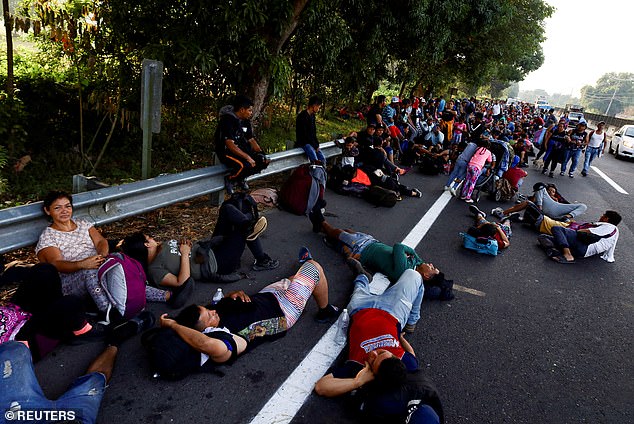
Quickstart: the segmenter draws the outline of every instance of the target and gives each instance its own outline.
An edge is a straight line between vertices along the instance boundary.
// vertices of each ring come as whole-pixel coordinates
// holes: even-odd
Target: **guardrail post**
[[[210,193],[209,198],[210,196],[210,201],[212,206],[218,206],[222,204],[224,200],[226,192],[224,189],[219,191]],[[212,165],[218,165],[220,164],[216,154],[214,151],[212,158]]]

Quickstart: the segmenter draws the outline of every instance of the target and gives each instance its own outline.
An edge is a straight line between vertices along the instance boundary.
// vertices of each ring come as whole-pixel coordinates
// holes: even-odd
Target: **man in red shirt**
[[[520,160],[519,156],[515,155],[513,159],[511,166],[503,175],[502,177],[508,181],[515,192],[519,191],[525,177],[528,175],[526,171],[522,169],[518,166]]]

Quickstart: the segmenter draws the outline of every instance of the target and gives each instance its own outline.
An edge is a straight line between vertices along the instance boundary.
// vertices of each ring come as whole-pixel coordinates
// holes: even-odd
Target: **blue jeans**
[[[450,186],[454,179],[464,179],[466,175],[468,162],[461,160],[456,160],[454,168],[449,177],[447,181],[446,186]]]
[[[41,413],[43,410],[73,412],[76,419],[85,424],[95,423],[106,385],[106,377],[102,374],[96,372],[77,378],[68,391],[55,401],[51,401],[45,397],[35,375],[30,351],[24,344],[12,341],[0,345],[0,365],[2,378],[0,378],[0,416],[5,417],[8,410],[14,411],[16,419],[20,418],[20,413],[35,412]],[[51,422],[42,419],[28,422]]]
[[[355,313],[363,309],[372,308],[379,309],[387,312],[397,319],[402,328],[407,324],[416,324],[420,317],[421,304],[424,293],[424,288],[421,275],[417,271],[410,269],[406,269],[396,283],[387,288],[383,294],[379,295],[370,294],[368,278],[364,275],[359,275],[354,282],[355,286],[349,303],[347,308],[351,316]]]
[[[317,151],[315,149],[312,145],[307,144],[302,147],[304,151],[308,157],[309,161],[314,162],[318,160],[322,162],[322,164],[326,164],[326,160],[321,150]]]
[[[577,258],[584,258],[588,248],[588,246],[580,242],[577,238],[577,231],[563,227],[557,226],[551,229],[551,230],[555,245],[558,249],[565,248],[569,248],[573,256]]]
[[[352,257],[358,260],[364,248],[370,244],[378,241],[372,236],[364,233],[358,232],[349,233],[344,231],[338,235],[341,251],[346,257]]]
[[[586,149],[583,168],[583,173],[587,173],[590,165],[594,159],[602,150],[602,145],[600,146],[595,148],[591,147],[587,147]]]
[[[574,174],[580,157],[583,150],[579,149],[574,150],[566,149],[564,159],[561,168],[561,172],[564,173],[566,172],[566,168],[569,161],[572,158],[571,166],[569,172],[570,175]]]

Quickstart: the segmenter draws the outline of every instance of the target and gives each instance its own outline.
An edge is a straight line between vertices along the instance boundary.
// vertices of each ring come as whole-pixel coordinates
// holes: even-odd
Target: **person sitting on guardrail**
[[[110,304],[109,300],[99,284],[97,272],[109,252],[108,242],[94,226],[93,224],[83,219],[73,219],[73,209],[72,196],[68,193],[61,191],[50,191],[43,200],[43,211],[53,221],[41,234],[35,249],[36,254],[40,262],[52,264],[59,271],[62,284],[62,291],[64,295],[75,295],[81,298],[91,297],[99,311],[105,312]]]
[[[306,154],[311,164],[320,165],[326,165],[326,159],[321,150],[317,136],[316,123],[316,115],[319,111],[323,102],[319,96],[313,95],[308,100],[307,108],[301,111],[296,118],[296,147],[302,148]]]
[[[266,217],[261,217],[254,222],[252,215],[245,213],[227,201],[221,206],[213,236],[196,242],[185,239],[159,242],[150,235],[138,232],[125,238],[121,246],[124,253],[140,262],[144,267],[150,281],[160,287],[172,289],[194,283],[189,279],[225,283],[234,282],[244,277],[236,272],[240,265],[240,259],[246,246],[250,249],[255,258],[252,269],[256,271],[271,270],[279,267],[279,261],[271,259],[264,251],[259,235],[267,228]]]
[[[229,175],[225,176],[225,189],[231,195],[234,191],[234,183],[238,183],[243,190],[249,190],[246,178],[260,172],[268,166],[270,161],[254,137],[250,121],[253,113],[253,101],[248,97],[241,95],[236,95],[232,105],[227,105],[220,109],[220,116],[215,135],[215,152],[219,160],[229,168]]]
[[[216,363],[223,363],[267,340],[272,340],[282,336],[295,324],[302,314],[311,295],[315,300],[319,309],[316,318],[318,322],[327,323],[332,322],[338,317],[339,309],[328,302],[328,283],[324,272],[320,264],[312,259],[307,249],[303,249],[305,253],[302,264],[295,275],[269,285],[253,295],[248,295],[241,290],[229,293],[216,304],[204,306],[193,304],[182,310],[174,319],[165,314],[160,317],[160,326],[172,329],[191,347],[201,353],[202,363],[210,359]],[[206,335],[215,331],[225,331],[233,334],[233,343],[228,343]]]

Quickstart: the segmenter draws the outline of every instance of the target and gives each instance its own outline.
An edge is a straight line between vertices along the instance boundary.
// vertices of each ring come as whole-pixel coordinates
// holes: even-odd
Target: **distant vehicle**
[[[584,115],[582,112],[569,112],[568,116],[569,120],[568,126],[571,127],[575,127],[578,123],[582,121],[586,122]]]
[[[523,101],[517,98],[510,98],[510,97],[506,99],[506,104],[509,105],[514,104],[519,105]]]
[[[538,98],[535,104],[535,108],[539,109],[540,110],[545,110],[547,111],[551,109],[551,107],[546,99],[539,97],[541,98]]]
[[[615,133],[610,142],[609,151],[615,154],[616,158],[623,157],[634,157],[634,125],[624,125]]]

